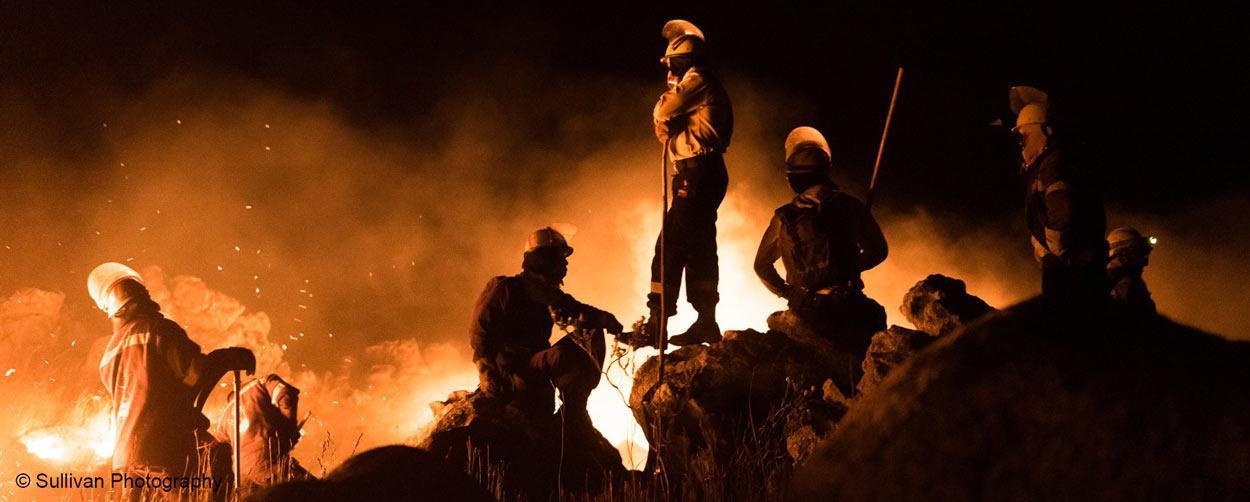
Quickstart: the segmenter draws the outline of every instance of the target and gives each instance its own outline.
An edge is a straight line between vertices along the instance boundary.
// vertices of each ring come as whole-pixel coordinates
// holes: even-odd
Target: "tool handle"
[[[235,490],[235,497],[237,498],[241,482],[240,477],[241,455],[240,439],[241,433],[241,403],[240,389],[241,385],[241,371],[236,369],[233,373],[234,407],[233,455],[232,463],[233,477],[233,486]]]
[[[867,197],[865,203],[866,207],[870,209],[873,203],[878,175],[883,154],[899,91],[904,70],[900,65],[897,72],[896,78],[879,146],[875,160]]]

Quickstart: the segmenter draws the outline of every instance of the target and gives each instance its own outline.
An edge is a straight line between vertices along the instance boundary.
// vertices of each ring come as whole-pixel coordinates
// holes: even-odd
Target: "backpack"
[[[813,290],[825,288],[839,282],[853,279],[856,275],[853,269],[858,253],[858,247],[848,226],[836,212],[833,202],[842,193],[832,189],[822,189],[818,194],[818,204],[805,207],[792,203],[779,208],[776,213],[780,217],[782,228],[780,239],[781,256],[786,270],[786,281],[790,284]]]

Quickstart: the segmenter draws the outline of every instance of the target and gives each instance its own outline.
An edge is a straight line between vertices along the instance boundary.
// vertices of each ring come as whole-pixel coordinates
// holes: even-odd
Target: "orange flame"
[[[43,460],[62,466],[86,468],[102,465],[111,459],[114,446],[114,433],[107,409],[100,409],[80,424],[65,424],[42,428],[31,431],[21,436],[20,441],[29,453]]]

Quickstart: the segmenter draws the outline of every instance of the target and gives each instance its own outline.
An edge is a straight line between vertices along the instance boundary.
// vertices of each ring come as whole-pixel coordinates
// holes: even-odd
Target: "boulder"
[[[879,385],[890,371],[901,365],[934,339],[928,334],[894,325],[874,335],[862,364],[862,375],[857,385],[859,396],[869,393]]]
[[[830,326],[814,326],[802,319],[791,310],[776,311],[767,318],[769,333],[783,336],[787,340],[792,341],[813,352],[812,356],[827,364],[823,371],[840,388],[840,392],[847,395],[853,394],[855,382],[859,376],[859,368],[862,363],[861,358],[855,353],[857,344],[867,348],[870,333],[852,333],[845,331],[829,330]],[[851,337],[863,339],[863,343],[850,343],[851,347],[837,347],[830,341],[838,337],[845,341]],[[866,312],[870,316],[878,314],[884,319],[884,310],[877,311]]]
[[[1034,300],[988,316],[934,342],[884,380],[877,390],[858,402],[792,480],[791,497],[796,500],[1135,500],[1250,499],[1250,343],[1228,341],[1154,316],[1142,316],[1116,309],[1062,306]]]
[[[509,497],[521,496],[531,500],[547,500],[562,487],[567,492],[596,494],[629,477],[623,465],[618,450],[597,431],[586,417],[565,417],[563,413],[534,415],[479,392],[458,391],[450,395],[448,400],[431,406],[435,413],[435,425],[420,446],[475,475],[489,486],[498,486],[501,492]]]
[[[847,412],[853,401],[842,393],[830,378],[821,387],[818,400],[813,398],[815,394],[797,402],[798,406],[791,406],[787,413],[784,433],[787,452],[796,465],[801,464],[811,455],[817,445],[833,431],[837,423]]]
[[[906,293],[900,310],[908,321],[920,331],[936,337],[951,333],[954,329],[994,310],[980,298],[967,293],[965,282],[937,274],[932,274],[916,284]]]
[[[629,402],[636,418],[653,446],[659,442],[658,431],[662,429],[664,438],[662,455],[667,477],[677,487],[684,478],[721,480],[738,484],[732,487],[703,483],[686,487],[685,493],[702,498],[715,498],[718,493],[750,493],[775,480],[757,478],[760,472],[787,472],[797,457],[804,457],[816,440],[828,432],[846,408],[826,401],[821,390],[836,369],[848,365],[849,355],[835,350],[829,342],[817,337],[798,338],[777,332],[728,331],[720,343],[684,347],[665,355],[665,381],[658,382],[658,358],[650,358],[637,371]]]

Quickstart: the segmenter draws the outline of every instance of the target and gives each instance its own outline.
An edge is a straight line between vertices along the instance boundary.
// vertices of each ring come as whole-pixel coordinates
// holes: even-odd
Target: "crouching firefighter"
[[[1021,168],[1026,184],[1026,217],[1036,258],[1042,265],[1042,295],[1048,299],[1083,305],[1105,304],[1108,297],[1106,269],[1108,250],[1105,238],[1106,226],[1102,201],[1090,180],[1063,150],[1056,134],[1058,129],[1053,120],[1049,97],[1044,91],[1028,86],[1017,86],[1010,90],[1009,98],[1012,112],[1017,115],[1015,128],[1011,129],[1021,148]]]
[[[520,275],[494,277],[488,282],[475,307],[471,329],[471,344],[480,380],[479,391],[501,399],[529,413],[546,416],[553,412],[553,387],[559,390],[565,419],[589,419],[586,410],[587,398],[599,382],[606,349],[602,329],[619,336],[623,327],[612,314],[581,303],[561,290],[572,249],[562,234],[549,227],[534,232],[527,241]],[[583,329],[595,332],[589,347],[579,344],[574,336],[566,336],[554,345],[549,342],[555,322],[575,318]]]
[[[661,32],[668,42],[662,61],[668,71],[668,90],[661,95],[652,113],[656,136],[666,149],[666,159],[673,162],[676,172],[672,180],[672,202],[665,215],[663,246],[658,238],[651,267],[651,286],[647,302],[650,316],[641,336],[629,342],[634,346],[658,345],[660,334],[660,317],[675,315],[683,271],[686,278],[686,296],[699,317],[686,332],[671,338],[674,345],[684,345],[718,342],[722,335],[716,320],[719,275],[716,236],[717,211],[726,194],[728,178],[723,156],[729,145],[733,127],[733,111],[728,95],[720,83],[707,69],[704,33],[692,23],[674,19],[665,24]]]
[[[253,380],[244,385],[239,391],[240,418],[240,479],[244,490],[276,484],[291,480],[307,479],[312,476],[289,454],[301,438],[302,423],[298,419],[299,389],[291,385],[275,374],[270,374],[262,378]],[[216,436],[220,441],[233,444],[235,397],[232,393],[219,421]]]
[[[90,296],[112,322],[112,333],[99,367],[101,378],[112,399],[111,413],[115,430],[112,468],[124,475],[162,477],[196,475],[206,467],[219,488],[230,485],[228,457],[220,458],[221,449],[211,447],[216,443],[208,432],[209,421],[196,406],[226,373],[234,371],[254,372],[256,363],[253,353],[245,348],[224,348],[204,355],[197,344],[190,340],[183,329],[160,313],[160,306],[153,301],[139,274],[125,265],[110,262],[100,265],[90,273],[87,286]],[[209,466],[201,466],[197,448],[208,450]],[[134,499],[151,495],[133,491],[127,495]]]
[[[813,127],[798,127],[789,134],[785,143],[786,174],[790,186],[797,194],[791,202],[777,209],[761,241],[754,263],[755,272],[770,291],[789,302],[788,316],[804,327],[830,340],[839,351],[848,354],[846,367],[834,368],[839,379],[836,383],[847,393],[856,384],[858,370],[873,334],[885,328],[885,313],[883,307],[862,293],[861,272],[871,269],[884,261],[888,253],[887,244],[878,224],[866,207],[854,197],[841,191],[830,177],[830,150],[824,137]],[[775,269],[775,262],[780,259],[786,271],[784,280]]]
[[[1120,227],[1112,231],[1107,238],[1110,250],[1107,274],[1111,286],[1110,295],[1112,301],[1139,313],[1152,315],[1156,313],[1156,306],[1143,278],[1144,268],[1149,264],[1149,256],[1153,248],[1153,238],[1143,237],[1139,231],[1131,227]]]

